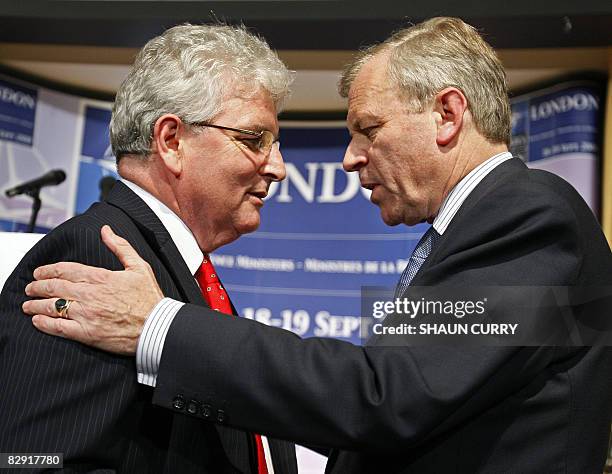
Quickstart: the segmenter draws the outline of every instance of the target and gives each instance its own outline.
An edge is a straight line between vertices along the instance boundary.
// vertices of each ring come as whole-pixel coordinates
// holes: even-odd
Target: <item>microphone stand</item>
[[[27,232],[31,233],[34,232],[35,225],[39,211],[41,207],[41,200],[39,195],[40,191],[40,187],[38,187],[24,193],[33,198],[31,218],[29,223]]]

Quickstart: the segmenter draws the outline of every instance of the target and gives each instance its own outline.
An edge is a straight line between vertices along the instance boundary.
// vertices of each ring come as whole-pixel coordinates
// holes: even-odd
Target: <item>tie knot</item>
[[[421,258],[426,258],[431,252],[435,243],[440,236],[433,226],[428,229],[428,230],[423,236],[417,245],[414,251],[413,255],[417,256]]]
[[[409,259],[408,265],[403,272],[396,288],[395,297],[399,297],[409,285],[431,252],[436,242],[440,235],[432,226],[428,230],[421,238]]]
[[[208,284],[215,283],[219,281],[216,271],[208,255],[205,255],[203,260],[195,276],[198,281],[202,281]]]

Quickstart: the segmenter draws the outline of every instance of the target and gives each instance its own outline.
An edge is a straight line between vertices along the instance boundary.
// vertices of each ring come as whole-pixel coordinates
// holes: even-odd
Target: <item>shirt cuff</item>
[[[168,298],[163,298],[154,308],[145,322],[142,333],[139,338],[136,355],[137,378],[139,383],[155,387],[164,343],[167,334],[174,317],[185,303]]]

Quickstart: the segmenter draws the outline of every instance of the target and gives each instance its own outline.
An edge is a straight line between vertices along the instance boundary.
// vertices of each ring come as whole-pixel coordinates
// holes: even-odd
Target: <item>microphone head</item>
[[[66,178],[66,175],[64,171],[60,169],[56,169],[48,172],[47,175],[54,184],[59,184],[63,182]]]
[[[33,180],[23,183],[5,191],[6,197],[13,197],[21,194],[33,192],[34,190],[38,190],[45,186],[51,186],[60,184],[66,179],[66,175],[64,171],[59,169],[49,171],[42,176]]]

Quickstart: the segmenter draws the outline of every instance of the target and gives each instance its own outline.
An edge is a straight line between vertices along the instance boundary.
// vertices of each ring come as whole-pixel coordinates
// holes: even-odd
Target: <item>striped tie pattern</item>
[[[409,285],[431,252],[440,235],[432,226],[428,230],[422,237],[415,248],[404,271],[401,276],[395,292],[395,299],[401,296]]]

